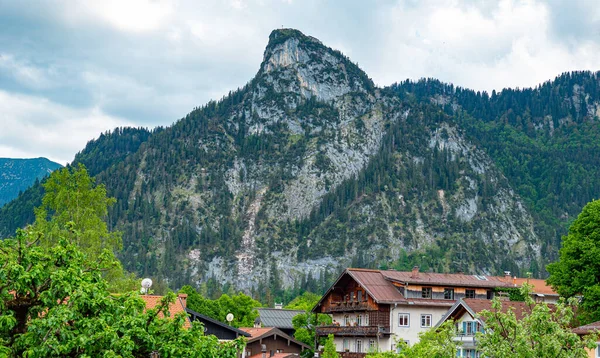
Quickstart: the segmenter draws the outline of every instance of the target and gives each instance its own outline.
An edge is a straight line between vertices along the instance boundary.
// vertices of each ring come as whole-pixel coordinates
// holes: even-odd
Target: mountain
[[[273,30],[257,75],[244,87],[196,109],[169,127],[123,136],[124,128],[90,144],[76,156],[118,201],[107,218],[111,227],[124,232],[124,250],[119,254],[125,266],[141,275],[166,279],[174,289],[188,283],[227,284],[263,295],[281,296],[284,288],[319,290],[345,265],[405,269],[418,265],[425,270],[500,274],[505,270],[542,276],[545,264],[557,256],[561,235],[582,206],[600,192],[600,129],[597,116],[600,100],[599,74],[586,72],[570,73],[532,89],[508,89],[491,95],[464,89],[432,79],[401,82],[385,88],[377,88],[368,76],[344,55],[294,29]],[[43,191],[33,188],[0,210],[0,234],[7,236],[29,220],[26,209]]]
[[[39,180],[49,175],[52,171],[62,167],[60,164],[51,161],[45,158],[23,159],[0,158],[0,207],[17,197],[19,193],[27,189]]]

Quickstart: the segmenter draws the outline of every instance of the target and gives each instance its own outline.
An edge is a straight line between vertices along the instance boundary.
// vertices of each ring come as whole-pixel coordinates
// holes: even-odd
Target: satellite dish
[[[142,294],[146,294],[151,286],[152,286],[152,281],[150,278],[146,278],[142,280],[141,285],[142,287],[140,291]]]
[[[226,319],[230,324],[233,321],[234,317],[235,316],[231,313],[228,313],[226,317]]]

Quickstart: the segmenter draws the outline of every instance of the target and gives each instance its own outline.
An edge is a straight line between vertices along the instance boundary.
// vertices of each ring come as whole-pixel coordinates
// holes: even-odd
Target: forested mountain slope
[[[599,153],[596,135],[597,75],[581,72],[531,90],[509,90],[490,96],[434,81],[405,82],[383,89],[377,88],[364,72],[340,53],[295,30],[284,29],[272,32],[258,74],[244,87],[217,101],[196,109],[170,127],[147,133],[130,148],[111,157],[114,146],[91,143],[77,156],[118,201],[109,216],[110,226],[124,232],[122,259],[127,268],[143,275],[168,279],[172,287],[215,280],[262,292],[269,287],[274,294],[283,287],[320,286],[340,267],[353,266],[405,268],[413,264],[440,271],[457,271],[497,274],[504,270],[543,274],[543,264],[557,253],[557,239],[571,216],[580,210],[579,204],[598,193],[597,179],[585,177],[596,172]],[[0,213],[13,218],[11,229],[28,221],[18,210],[27,198],[26,193]],[[579,100],[566,100],[575,93],[586,101],[585,113]],[[2,233],[10,232],[5,222],[0,222]],[[554,96],[550,106],[544,98]]]
[[[23,159],[0,158],[0,207],[17,197],[19,193],[27,189],[37,181],[49,175],[54,170],[63,167],[59,164],[51,161],[45,158]]]

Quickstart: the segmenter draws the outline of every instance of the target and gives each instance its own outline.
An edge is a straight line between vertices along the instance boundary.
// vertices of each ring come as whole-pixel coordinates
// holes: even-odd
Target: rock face
[[[109,216],[111,227],[123,231],[124,249],[121,257],[126,267],[145,276],[164,277],[174,289],[184,284],[205,282],[211,278],[249,291],[268,284],[279,287],[298,287],[309,280],[322,281],[346,266],[378,267],[423,264],[437,271],[460,271],[495,275],[504,271],[540,273],[544,263],[541,253],[550,251],[547,240],[541,237],[533,219],[530,205],[520,194],[529,187],[513,185],[506,168],[498,167],[498,155],[483,144],[464,113],[476,109],[471,103],[488,99],[465,100],[464,93],[435,84],[424,89],[409,83],[401,87],[377,88],[364,72],[342,54],[295,30],[283,29],[272,32],[258,73],[247,85],[218,102],[210,102],[169,127],[153,133],[130,154],[121,156],[96,176],[119,201]],[[542,117],[526,128],[555,133],[570,120]],[[574,110],[597,113],[592,99]],[[493,126],[486,122],[483,129]]]
[[[35,183],[35,181],[49,175],[52,171],[62,167],[60,164],[51,161],[45,158],[25,159],[20,159],[0,158],[0,207],[17,197],[19,193],[25,190]]]
[[[505,268],[513,270],[539,260],[539,243],[530,216],[491,159],[461,134],[449,118],[439,119],[434,107],[410,104],[375,87],[369,77],[342,54],[295,30],[277,30],[271,34],[258,75],[247,85],[220,102],[207,105],[154,136],[122,168],[110,170],[98,177],[125,206],[113,214],[115,227],[125,232],[125,263],[131,267],[144,258],[146,274],[165,276],[174,287],[191,282],[199,283],[211,278],[249,290],[276,278],[285,288],[311,278],[316,280],[352,264],[371,266],[400,259],[404,253],[443,247],[446,253],[435,262],[436,269],[493,273]],[[130,186],[118,183],[124,172],[130,178]],[[148,212],[148,216],[131,216],[131,212]]]

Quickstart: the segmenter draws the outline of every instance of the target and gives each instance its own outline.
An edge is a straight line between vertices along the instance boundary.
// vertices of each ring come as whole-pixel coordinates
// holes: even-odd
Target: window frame
[[[420,317],[421,317],[420,324],[421,324],[420,327],[423,328],[431,328],[432,326],[432,315],[430,314],[421,314]],[[428,317],[429,321],[429,325],[423,325],[423,321],[424,317],[426,320]]]
[[[455,295],[454,288],[444,288],[444,299],[450,300],[454,300]],[[451,297],[449,298],[447,298],[447,293],[451,293]]]
[[[410,313],[398,313],[398,327],[406,327],[406,328],[410,327]],[[401,325],[400,321],[400,317],[402,316],[406,318],[406,325]]]
[[[357,339],[355,343],[356,347],[356,353],[362,353],[363,346],[362,345],[362,339]]]
[[[422,297],[420,298],[427,299],[431,299],[433,298],[433,294],[432,287],[422,287]]]
[[[468,299],[472,299],[476,298],[476,290],[474,289],[465,289],[465,298]],[[472,297],[469,297],[468,293],[471,292],[472,292]]]

